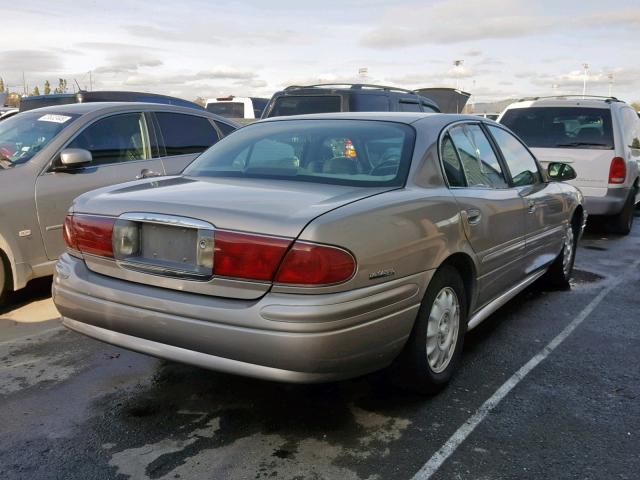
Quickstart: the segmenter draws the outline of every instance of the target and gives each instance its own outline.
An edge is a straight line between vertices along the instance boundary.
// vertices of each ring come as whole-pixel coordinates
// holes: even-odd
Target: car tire
[[[463,342],[467,327],[467,297],[464,285],[461,277],[455,268],[446,265],[437,270],[430,282],[420,307],[412,333],[401,355],[392,369],[393,380],[405,388],[424,394],[433,395],[445,387],[453,375],[459,363],[463,346]]]
[[[564,240],[562,249],[546,273],[543,278],[544,283],[555,289],[569,289],[574,267],[579,229],[577,218],[574,216],[571,223],[566,227]]]
[[[622,210],[619,214],[612,217],[609,222],[609,230],[613,233],[624,235],[628,235],[631,231],[633,225],[634,217],[635,203],[636,191],[634,188],[631,192]]]
[[[5,305],[9,292],[9,277],[7,268],[4,257],[0,251],[0,306]]]

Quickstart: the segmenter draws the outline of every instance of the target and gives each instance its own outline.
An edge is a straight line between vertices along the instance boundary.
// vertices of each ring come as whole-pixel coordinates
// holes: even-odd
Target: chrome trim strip
[[[58,224],[60,225],[56,225],[46,226],[46,231],[51,231],[58,230],[63,228],[63,224]]]
[[[213,272],[201,273],[191,270],[174,269],[169,267],[165,267],[158,265],[147,263],[124,260],[119,260],[115,262],[121,267],[140,272],[163,276],[167,277],[187,279],[192,280],[207,281],[211,279],[213,275]]]
[[[136,212],[129,212],[121,215],[117,218],[127,220],[148,223],[167,225],[188,228],[211,230],[213,230],[214,226],[207,222],[187,217],[154,213]]]
[[[478,326],[481,322],[485,320],[492,314],[507,303],[510,300],[544,274],[547,270],[541,270],[531,274],[518,284],[477,311],[470,319],[467,328],[467,332]]]
[[[566,225],[562,225],[546,229],[526,238],[528,242],[532,242],[537,241],[558,232],[564,232]],[[564,239],[564,234],[563,237]]]
[[[495,259],[496,258],[515,250],[522,249],[526,248],[526,238],[515,243],[512,243],[504,247],[487,254],[482,258],[481,262],[485,263]]]

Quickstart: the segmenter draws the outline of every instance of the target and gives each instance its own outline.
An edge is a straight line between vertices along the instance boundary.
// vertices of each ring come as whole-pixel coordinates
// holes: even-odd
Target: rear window
[[[244,118],[244,103],[236,102],[219,102],[215,103],[207,103],[206,110],[212,113],[231,118]]]
[[[281,96],[276,99],[273,107],[268,115],[269,117],[297,115],[319,113],[341,112],[341,96],[336,96],[314,95],[312,96]]]
[[[389,99],[387,95],[365,94],[355,94],[350,96],[350,111],[363,112],[373,111],[377,112],[389,111]]]
[[[590,149],[614,149],[610,109],[598,108],[566,107],[533,107],[531,108],[516,108],[507,110],[501,119],[501,123],[509,128],[519,136],[530,148],[567,148]]]
[[[357,186],[384,186],[404,184],[411,160],[414,140],[414,130],[408,125],[378,121],[332,120],[300,120],[263,123],[244,127],[203,154],[183,173],[188,176],[266,178]]]

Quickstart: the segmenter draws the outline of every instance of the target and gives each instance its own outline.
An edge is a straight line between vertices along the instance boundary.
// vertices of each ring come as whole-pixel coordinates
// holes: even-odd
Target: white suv
[[[224,117],[231,118],[237,121],[239,119],[249,119],[254,120],[260,118],[263,111],[269,99],[256,97],[241,97],[229,96],[227,97],[211,98],[206,101],[206,110],[210,112],[215,113]]]
[[[520,136],[545,166],[551,162],[571,163],[577,174],[577,178],[569,183],[581,189],[585,199],[586,209],[590,215],[606,216],[611,230],[618,233],[628,234],[632,226],[635,204],[640,202],[639,190],[640,142],[640,120],[634,110],[627,104],[614,98],[581,97],[551,97],[520,100],[508,106],[497,120]]]

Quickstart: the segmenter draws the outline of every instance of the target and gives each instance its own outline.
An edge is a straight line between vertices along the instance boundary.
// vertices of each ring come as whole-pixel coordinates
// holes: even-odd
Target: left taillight
[[[68,248],[81,252],[81,253],[113,258],[112,234],[116,219],[111,217],[105,217],[90,215],[84,215],[74,214],[66,217],[63,229],[63,235],[65,243]]]

